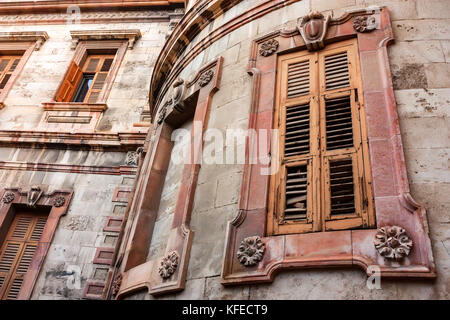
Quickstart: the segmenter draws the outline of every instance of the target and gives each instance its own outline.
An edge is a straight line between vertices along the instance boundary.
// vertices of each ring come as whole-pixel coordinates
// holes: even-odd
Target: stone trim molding
[[[202,137],[207,127],[210,106],[214,95],[219,90],[223,61],[223,57],[219,58],[199,69],[192,81],[180,83],[185,89],[178,91],[176,90],[165,99],[171,100],[181,95],[182,99],[174,99],[179,103],[167,105],[166,118],[151,134],[151,143],[142,165],[142,170],[145,174],[140,175],[132,192],[134,196],[130,203],[130,217],[128,221],[126,236],[117,256],[122,257],[117,265],[123,276],[122,284],[116,299],[120,299],[137,290],[148,289],[149,294],[158,295],[184,290],[194,232],[190,228],[190,222],[200,166],[198,159],[201,155],[203,139],[195,139],[191,144],[192,163],[184,165],[175,210],[164,256],[147,261],[147,256],[151,243],[151,237],[157,216],[159,204],[172,149],[171,132],[190,119],[202,123],[200,137]],[[159,274],[161,259],[175,251],[179,257],[176,269],[170,277],[164,278],[167,273],[163,270],[163,277]],[[200,86],[199,81],[201,74],[209,73],[211,69],[213,77],[205,86]],[[194,130],[198,130],[193,126],[191,131],[194,136]],[[165,101],[159,107],[163,108]]]
[[[38,51],[42,45],[49,37],[47,33],[48,32],[41,31],[37,31],[35,32],[31,31],[27,31],[25,32],[0,32],[0,42],[7,42],[5,41],[12,42],[35,42],[34,51]]]
[[[258,134],[246,141],[246,163],[243,171],[238,213],[228,226],[222,273],[222,285],[235,285],[273,281],[276,273],[283,269],[335,266],[358,266],[370,274],[369,266],[379,266],[382,277],[413,278],[435,278],[436,274],[425,208],[414,200],[410,193],[405,163],[387,51],[387,45],[394,40],[388,11],[385,7],[374,9],[353,10],[336,19],[330,19],[323,45],[357,37],[363,89],[362,114],[366,117],[369,146],[368,155],[371,166],[377,228],[384,226],[403,226],[415,246],[406,256],[406,248],[402,250],[402,259],[383,259],[373,244],[377,229],[348,230],[286,235],[266,236],[267,203],[270,176],[260,174],[262,169],[267,169],[265,164],[249,164],[249,148],[259,140]],[[275,31],[253,41],[247,72],[253,77],[252,101],[248,129],[271,129],[273,121],[273,104],[278,55],[299,50],[307,50],[307,45],[296,29]],[[241,263],[238,254],[242,239],[258,235],[265,246],[265,253],[260,261],[253,266],[246,266]],[[369,33],[359,33],[353,27],[354,18],[366,15],[376,15],[380,23],[378,28]],[[276,39],[280,44],[276,54],[266,57],[258,55],[260,45],[270,39]],[[409,241],[402,237],[402,242],[409,249]],[[266,154],[259,157],[270,157],[271,151]],[[390,250],[384,251],[390,257]]]
[[[128,42],[128,49],[133,49],[135,42],[141,37],[141,33],[139,29],[120,29],[118,30],[83,30],[77,31],[71,30],[70,34],[72,38],[72,42],[71,49],[75,49],[80,41],[90,41],[113,40],[122,40],[126,39]]]
[[[60,218],[67,213],[68,208],[74,192],[70,190],[56,190],[50,193],[44,192],[46,186],[38,186],[40,194],[33,206],[46,206],[51,207],[50,212],[35,254],[33,258],[33,262],[24,278],[23,284],[18,297],[19,300],[30,300],[33,289],[38,277],[39,272],[50,246]],[[5,188],[0,193],[2,200],[6,197],[13,198],[8,202],[0,201],[0,233],[4,233],[9,228],[15,211],[14,207],[20,205],[28,205],[28,196],[31,190],[23,190],[19,188]],[[54,205],[61,203],[61,205]]]
[[[87,103],[69,102],[71,103],[63,102],[46,102],[42,103],[44,111],[69,111],[92,112],[102,112],[108,109],[107,104],[105,103]]]

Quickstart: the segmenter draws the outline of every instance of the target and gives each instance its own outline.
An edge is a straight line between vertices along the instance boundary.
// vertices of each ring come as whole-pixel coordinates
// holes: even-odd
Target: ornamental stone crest
[[[411,249],[413,245],[411,238],[407,235],[406,230],[398,226],[386,226],[381,228],[380,228],[375,236],[374,243],[375,247],[381,256],[385,257],[387,259],[397,260],[398,261],[409,255]]]
[[[183,101],[183,99],[185,91],[184,80],[180,78],[179,78],[173,83],[172,102],[175,110],[176,110],[181,113],[185,110],[185,105]]]
[[[200,87],[202,87],[206,86],[212,79],[214,75],[214,71],[210,69],[209,69],[201,75],[198,81],[198,85],[199,83]]]
[[[34,207],[42,195],[43,194],[43,190],[38,186],[32,186],[27,195],[27,205],[30,207]]]
[[[172,102],[172,100],[171,98],[165,102],[161,108],[161,109],[158,116],[157,125],[161,125],[164,120],[166,116],[168,104],[169,106]]]
[[[60,196],[56,197],[53,201],[53,206],[57,207],[61,207],[65,202],[65,198],[63,196]]]
[[[354,19],[353,23],[353,27],[355,31],[360,32],[369,32],[375,29],[376,27],[376,21],[375,16],[371,15],[373,16],[359,16]]]
[[[262,56],[266,57],[271,55],[275,52],[276,52],[279,46],[279,42],[275,39],[269,39],[261,44],[259,52],[261,56]]]
[[[313,51],[318,50],[324,48],[324,40],[327,30],[330,17],[329,15],[325,18],[322,13],[316,11],[312,11],[307,15],[302,18],[298,28],[301,35],[302,36],[308,50]]]
[[[119,292],[122,281],[123,278],[121,273],[119,273],[115,278],[112,285],[111,292],[112,296],[116,296],[118,293]]]
[[[241,241],[237,254],[237,257],[240,263],[247,267],[256,265],[260,261],[262,260],[265,250],[265,245],[259,236],[251,236],[253,237],[248,237]]]
[[[138,164],[138,155],[136,151],[131,151],[127,153],[126,156],[125,164],[129,166],[137,166]]]
[[[158,271],[161,277],[164,279],[170,278],[174,273],[176,270],[178,265],[179,257],[176,251],[173,251],[170,253],[165,257],[161,260],[159,269]]]
[[[14,200],[15,196],[13,192],[6,192],[3,197],[2,202],[6,204],[12,202]]]

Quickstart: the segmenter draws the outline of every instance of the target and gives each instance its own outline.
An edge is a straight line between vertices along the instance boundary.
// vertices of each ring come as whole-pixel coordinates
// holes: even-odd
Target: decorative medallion
[[[324,39],[327,31],[328,23],[330,19],[329,15],[325,18],[322,13],[316,11],[312,11],[307,15],[302,18],[299,26],[298,27],[300,33],[309,51],[313,51],[318,50],[324,48]]]
[[[14,193],[12,192],[6,192],[3,197],[2,201],[4,202],[2,203],[9,203],[13,201],[15,197]]]
[[[237,254],[237,259],[238,257],[239,262],[245,266],[251,266],[255,265],[262,260],[265,250],[265,245],[259,236],[251,236],[253,237],[248,237],[241,241]]]
[[[413,245],[411,238],[407,235],[406,230],[398,226],[386,226],[379,229],[375,237],[374,242],[375,247],[381,256],[385,257],[387,259],[397,260],[398,261],[409,255],[411,249]]]
[[[61,196],[57,196],[59,197],[54,198],[53,202],[53,206],[58,207],[62,207],[60,206],[64,205],[65,201],[65,197]]]
[[[209,69],[201,75],[198,81],[198,84],[202,87],[206,86],[212,79],[214,75],[214,71],[210,69]]]
[[[376,23],[375,16],[371,15],[373,16],[359,16],[354,19],[353,24],[353,28],[358,32],[369,32],[375,29],[376,27]]]
[[[129,166],[137,166],[138,164],[138,155],[136,151],[131,151],[126,154],[125,164]]]
[[[38,201],[43,193],[43,192],[39,186],[32,186],[28,193],[27,198],[27,205],[30,207],[34,207],[35,205]]]
[[[262,56],[266,57],[271,55],[275,52],[276,52],[279,46],[279,42],[275,39],[269,39],[261,44],[259,52],[261,56]]]
[[[118,293],[119,292],[122,281],[123,278],[121,273],[119,273],[115,278],[112,285],[111,290],[111,295],[115,297]]]
[[[164,279],[170,278],[172,274],[176,271],[178,264],[179,257],[176,251],[172,251],[172,252],[162,259],[160,263],[159,272],[160,276]]]

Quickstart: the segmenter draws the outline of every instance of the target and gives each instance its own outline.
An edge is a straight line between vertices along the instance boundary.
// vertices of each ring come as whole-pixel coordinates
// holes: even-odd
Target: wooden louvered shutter
[[[5,56],[0,58],[0,94],[3,89],[4,89],[6,85],[20,61],[21,57],[22,56]]]
[[[60,102],[70,102],[75,92],[82,77],[82,72],[80,67],[76,63],[72,61],[70,64],[63,81],[56,95],[55,101]]]
[[[28,271],[33,259],[36,250],[42,235],[48,217],[43,215],[23,214],[17,213],[13,221],[10,230],[5,240],[0,253],[0,298],[8,300],[16,300],[19,295],[25,276]]]
[[[269,213],[267,232],[271,234],[282,234],[343,229],[374,226],[374,222],[371,195],[367,139],[363,139],[364,128],[364,116],[362,108],[361,84],[356,40],[350,40],[328,46],[325,50],[314,52],[302,52],[287,54],[278,58],[277,93],[273,128],[278,129],[280,150],[279,155],[280,170],[271,177],[271,192],[269,200]]]
[[[94,56],[90,57],[86,64],[85,73],[95,73],[95,78],[94,76],[93,82],[85,98],[85,102],[90,103],[96,103],[98,100],[105,83],[114,58],[114,56]]]

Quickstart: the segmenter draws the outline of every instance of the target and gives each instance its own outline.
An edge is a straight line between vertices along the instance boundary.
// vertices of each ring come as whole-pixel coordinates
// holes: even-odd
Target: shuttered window
[[[16,68],[20,61],[21,57],[21,55],[14,55],[10,56],[0,56],[0,93],[2,92],[12,75],[12,74]]]
[[[269,202],[268,234],[283,234],[373,227],[375,225],[366,134],[364,107],[363,103],[357,46],[356,40],[349,40],[327,46],[324,50],[312,53],[305,51],[279,56],[278,65],[276,107],[274,117],[274,128],[278,130],[280,149],[278,153],[279,170],[271,178],[271,190]]]
[[[19,293],[23,284],[24,278],[30,267],[35,253],[44,230],[47,219],[47,215],[41,215],[26,213],[18,213],[15,216],[5,240],[1,247],[0,256],[0,298],[3,300],[15,300],[19,297]]]
[[[105,85],[106,80],[114,60],[115,55],[88,55],[82,67],[78,66],[75,62],[71,62],[63,82],[56,96],[56,102],[75,102],[94,103],[98,102],[101,92]]]

